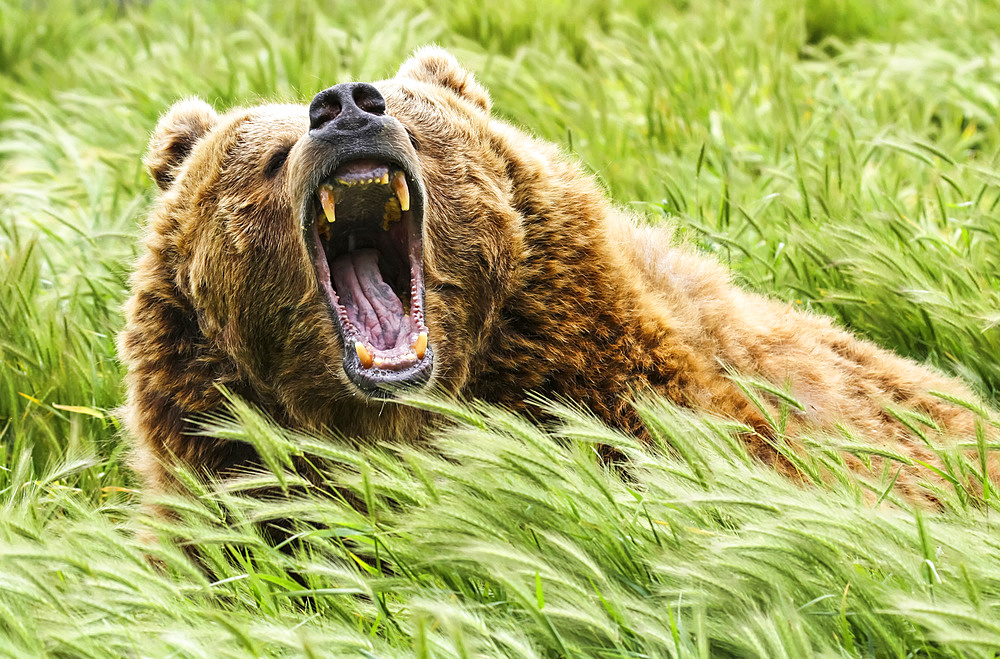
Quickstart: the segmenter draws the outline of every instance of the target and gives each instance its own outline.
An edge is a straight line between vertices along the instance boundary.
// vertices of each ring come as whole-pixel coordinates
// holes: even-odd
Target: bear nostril
[[[384,115],[386,109],[384,99],[380,93],[374,86],[364,83],[359,83],[352,90],[352,98],[357,107],[362,110],[371,114]]]
[[[332,89],[329,89],[322,92],[315,97],[310,106],[309,112],[310,120],[310,129],[315,130],[335,119],[341,114],[342,109],[340,101],[337,94],[331,93]]]

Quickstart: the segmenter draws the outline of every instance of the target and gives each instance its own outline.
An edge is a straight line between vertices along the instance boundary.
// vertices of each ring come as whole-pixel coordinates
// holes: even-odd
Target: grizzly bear
[[[134,275],[119,350],[128,372],[125,420],[134,439],[133,464],[150,492],[172,487],[165,464],[176,458],[216,477],[256,463],[250,447],[198,434],[197,418],[226,404],[221,387],[247,400],[286,427],[382,441],[419,439],[435,422],[427,413],[386,400],[420,388],[525,410],[529,393],[577,400],[610,425],[643,436],[643,429],[629,398],[652,391],[676,404],[736,420],[749,428],[743,435],[753,455],[787,473],[795,471],[774,447],[770,418],[733,379],[733,373],[771,383],[799,403],[788,417],[791,434],[844,426],[913,461],[934,464],[939,458],[891,408],[911,409],[931,418],[945,435],[973,434],[975,417],[932,392],[973,399],[963,385],[851,335],[826,319],[740,289],[718,263],[672,240],[668,229],[648,227],[608,202],[592,178],[548,144],[491,115],[491,98],[476,79],[443,50],[425,47],[404,63],[393,80],[340,83],[315,95],[310,105],[267,105],[218,113],[200,99],[181,100],[159,121],[145,162],[160,191]],[[934,471],[907,464],[898,475],[897,490],[914,501],[930,497],[920,483]],[[872,467],[846,456],[858,471]]]

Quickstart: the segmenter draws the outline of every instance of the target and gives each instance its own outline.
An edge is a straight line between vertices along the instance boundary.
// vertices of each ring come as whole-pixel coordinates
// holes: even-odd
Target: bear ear
[[[411,58],[404,62],[398,72],[396,77],[402,77],[437,85],[447,88],[463,98],[482,108],[486,113],[490,112],[491,102],[488,92],[478,83],[473,74],[465,70],[452,55],[445,50],[434,45],[418,49]]]
[[[200,99],[192,98],[176,102],[159,121],[150,141],[144,164],[161,190],[165,190],[174,180],[177,168],[187,157],[195,145],[218,121],[218,115],[213,108]]]

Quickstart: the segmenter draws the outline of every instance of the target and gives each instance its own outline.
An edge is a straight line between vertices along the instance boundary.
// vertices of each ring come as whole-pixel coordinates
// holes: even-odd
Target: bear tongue
[[[408,339],[407,318],[400,300],[384,280],[378,268],[378,252],[373,249],[362,249],[337,257],[332,264],[332,274],[337,295],[341,304],[346,309],[348,318],[361,335],[362,340],[378,350],[387,350]]]

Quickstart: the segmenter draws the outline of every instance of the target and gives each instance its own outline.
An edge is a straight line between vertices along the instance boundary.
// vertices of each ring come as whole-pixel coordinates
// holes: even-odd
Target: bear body
[[[125,420],[134,440],[133,463],[149,491],[172,486],[163,464],[175,456],[206,473],[218,475],[255,463],[248,447],[193,434],[191,420],[222,405],[221,385],[264,410],[281,425],[306,430],[328,429],[373,441],[416,439],[432,422],[425,412],[384,402],[400,387],[432,387],[445,393],[524,409],[529,392],[578,400],[612,426],[642,435],[642,428],[628,398],[650,390],[680,405],[735,419],[754,429],[744,435],[753,453],[782,471],[793,472],[768,441],[774,429],[729,376],[734,373],[768,381],[802,403],[790,416],[791,432],[847,426],[911,459],[934,463],[937,456],[885,407],[907,408],[931,416],[946,433],[972,434],[976,420],[969,412],[930,393],[973,398],[961,384],[857,338],[823,318],[741,290],[718,263],[672,243],[668,230],[643,226],[608,203],[592,179],[548,145],[491,116],[489,96],[449,54],[434,48],[421,50],[388,82],[340,84],[316,96],[311,106],[269,105],[217,114],[201,100],[181,101],[159,122],[146,162],[161,191],[136,270],[118,349],[128,369]],[[928,472],[906,466],[897,478],[898,491],[914,500],[926,497],[918,483]]]

